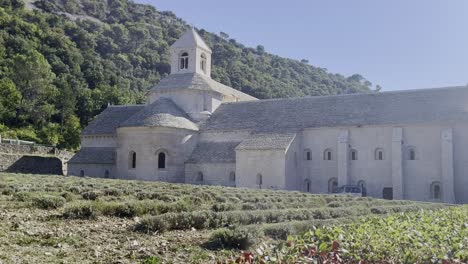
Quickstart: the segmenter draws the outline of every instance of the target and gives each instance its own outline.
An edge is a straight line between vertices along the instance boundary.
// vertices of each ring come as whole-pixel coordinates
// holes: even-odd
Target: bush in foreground
[[[63,214],[63,217],[67,219],[94,219],[97,217],[98,213],[95,206],[93,206],[93,204],[87,202],[83,202],[83,203],[74,204],[69,206],[65,208],[65,210]]]
[[[235,263],[251,263],[252,260],[259,263],[264,263],[273,257],[277,258],[275,263],[363,263],[468,263],[468,205],[437,210],[425,210],[396,214],[391,214],[385,217],[378,216],[362,218],[358,221],[343,225],[335,224],[309,230],[304,235],[296,237],[289,237],[288,241],[272,247],[265,247],[256,251],[258,255],[250,254],[245,260]],[[281,251],[281,255],[276,254]]]
[[[256,243],[258,238],[262,236],[260,229],[255,227],[239,227],[232,229],[220,229],[214,232],[213,233],[210,239],[210,246],[217,248],[234,248],[243,250],[247,249]]]
[[[63,206],[66,202],[65,198],[61,197],[62,196],[44,195],[38,195],[40,196],[33,197],[32,200],[34,206],[38,208],[45,209],[56,209]]]

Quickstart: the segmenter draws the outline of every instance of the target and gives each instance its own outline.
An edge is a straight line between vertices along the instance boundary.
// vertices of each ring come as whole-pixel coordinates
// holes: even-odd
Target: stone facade
[[[454,203],[468,203],[468,174],[468,149],[463,146],[468,145],[468,87],[460,87],[351,95],[265,100],[259,100],[212,80],[210,76],[211,51],[194,30],[190,29],[172,47],[171,74],[162,80],[148,94],[147,105],[125,106],[111,106],[98,116],[84,131],[82,137],[82,148],[69,162],[69,174],[116,178],[148,180],[270,189],[295,190],[314,193],[329,193],[337,187],[348,184],[365,186],[368,196],[391,199],[405,199]]]

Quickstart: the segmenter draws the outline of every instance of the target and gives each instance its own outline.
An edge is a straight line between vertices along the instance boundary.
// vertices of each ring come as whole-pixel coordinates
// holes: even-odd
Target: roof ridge
[[[127,107],[141,106],[145,106],[148,104],[128,104],[124,105],[108,105],[108,107],[112,108]]]
[[[468,85],[466,86],[456,86],[442,87],[424,88],[401,90],[397,90],[378,92],[373,91],[361,93],[329,95],[308,96],[300,97],[275,98],[263,99],[249,101],[225,102],[221,104],[231,104],[256,103],[277,101],[287,101],[313,99],[317,100],[320,98],[326,98],[347,97],[370,96],[375,95],[379,96],[381,95],[394,94],[415,93],[431,91],[435,91],[452,90],[461,89],[465,88],[468,89]]]

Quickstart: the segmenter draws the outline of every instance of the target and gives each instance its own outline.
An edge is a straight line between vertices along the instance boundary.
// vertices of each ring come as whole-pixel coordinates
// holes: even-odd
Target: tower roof
[[[192,26],[191,28],[186,31],[178,40],[171,45],[172,48],[183,48],[198,47],[206,51],[211,53],[212,51],[204,41],[195,30]]]

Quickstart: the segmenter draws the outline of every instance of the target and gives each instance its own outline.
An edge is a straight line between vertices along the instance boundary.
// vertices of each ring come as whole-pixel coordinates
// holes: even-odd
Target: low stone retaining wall
[[[51,174],[66,175],[67,171],[66,162],[74,155],[71,152],[59,150],[54,147],[31,145],[20,145],[16,144],[0,143],[0,171],[20,173]]]

